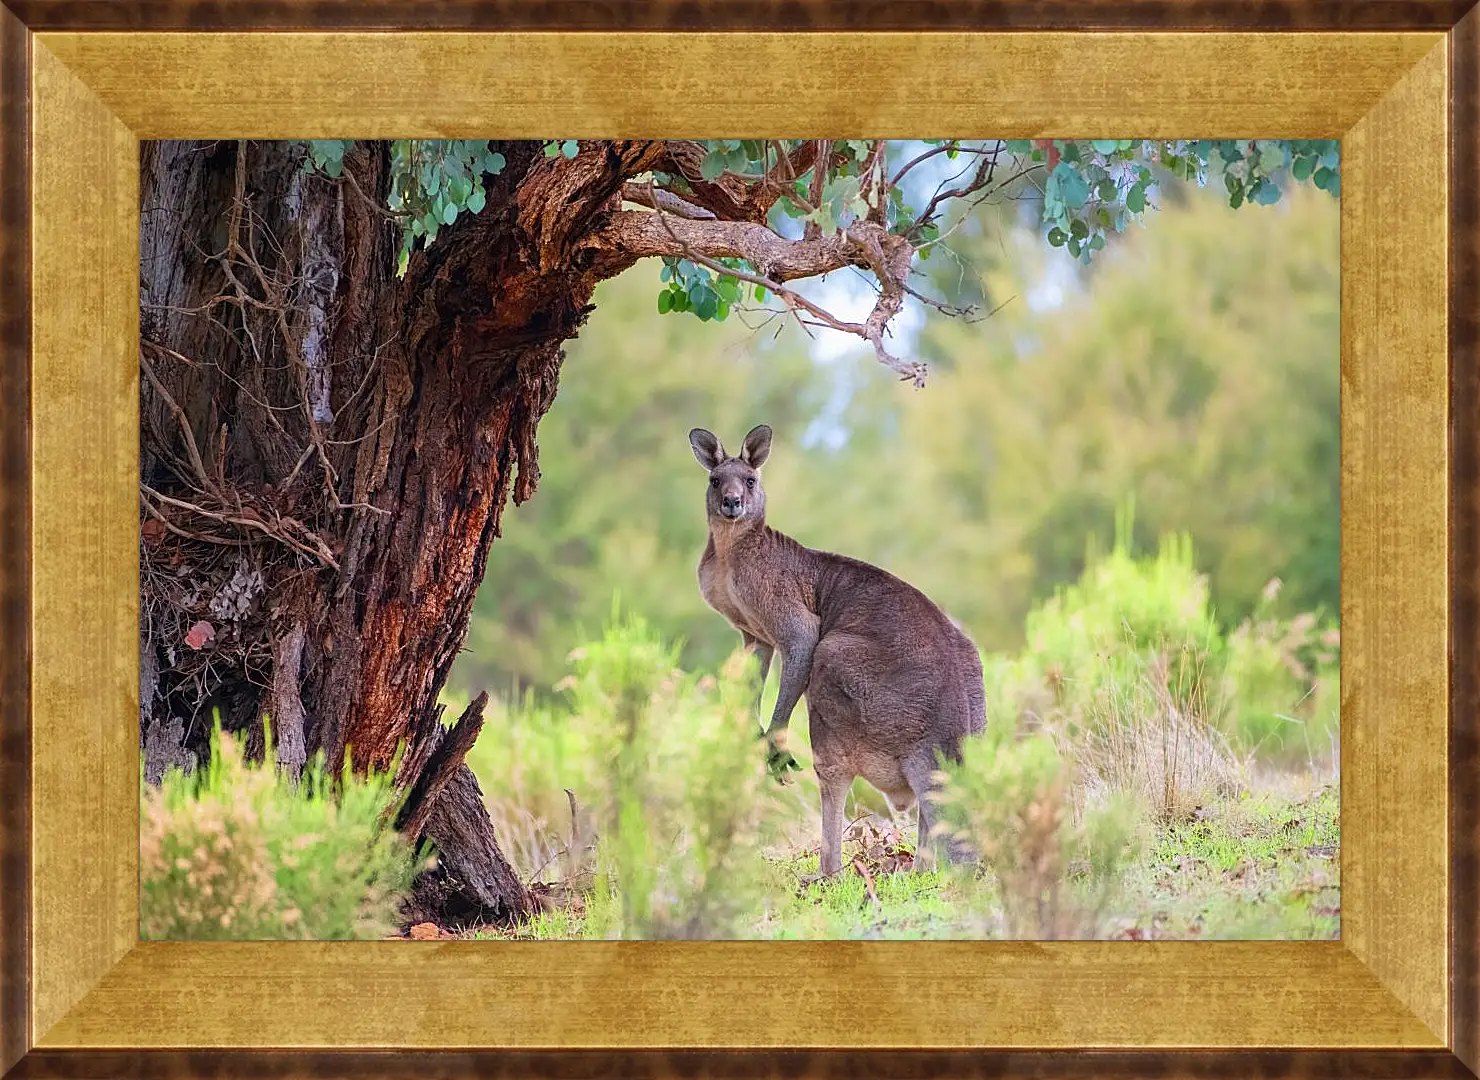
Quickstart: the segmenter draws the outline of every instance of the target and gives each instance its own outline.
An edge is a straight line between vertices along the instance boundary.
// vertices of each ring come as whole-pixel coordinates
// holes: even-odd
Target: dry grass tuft
[[[1187,821],[1201,808],[1246,787],[1248,766],[1209,718],[1208,700],[1200,662],[1184,655],[1175,663],[1159,652],[1138,679],[1124,685],[1110,684],[1092,702],[1086,730],[1074,746],[1066,748],[1078,766],[1083,800],[1094,803],[1109,793],[1123,793],[1140,801],[1158,826]]]

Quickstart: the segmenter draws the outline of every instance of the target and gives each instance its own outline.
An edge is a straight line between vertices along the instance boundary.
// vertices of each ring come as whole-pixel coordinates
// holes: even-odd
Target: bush
[[[761,847],[776,834],[781,794],[767,777],[756,711],[756,662],[742,651],[731,656],[718,677],[689,675],[676,668],[679,647],[660,638],[642,618],[615,614],[603,638],[572,652],[573,673],[560,684],[566,707],[509,709],[498,724],[489,724],[468,759],[484,786],[495,823],[524,874],[557,877],[588,895],[584,935],[625,939],[719,937],[740,933],[739,916],[757,899],[767,870]]]
[[[1196,569],[1187,537],[1166,537],[1154,558],[1135,558],[1129,551],[1129,514],[1121,515],[1116,546],[1109,554],[1089,562],[1080,580],[1037,607],[1027,617],[1027,644],[1020,655],[983,658],[991,719],[1051,733],[1062,748],[1091,745],[1099,758],[1151,745],[1178,758],[1191,753],[1184,769],[1162,770],[1163,778],[1207,772],[1225,782],[1243,755],[1254,754],[1278,764],[1308,763],[1333,751],[1339,715],[1339,632],[1313,612],[1282,620],[1271,612],[1279,581],[1271,582],[1255,615],[1225,636],[1210,609],[1206,580]],[[1172,800],[1158,796],[1150,801],[1166,808]]]
[[[1155,559],[1135,559],[1128,549],[1129,524],[1124,524],[1122,536],[1111,553],[1088,564],[1080,581],[1061,590],[1055,597],[1031,612],[1026,623],[1027,641],[1024,656],[1032,670],[1050,687],[1057,707],[1086,714],[1101,690],[1137,683],[1154,663],[1174,660],[1168,680],[1181,708],[1202,711],[1200,702],[1180,694],[1200,691],[1204,669],[1221,667],[1222,639],[1209,607],[1206,579],[1195,570],[1190,541],[1185,537],[1166,537]]]
[[[387,824],[397,796],[388,773],[358,779],[346,770],[338,785],[332,785],[319,756],[308,763],[298,784],[278,776],[273,767],[245,762],[240,745],[217,725],[212,735],[209,764],[188,774],[174,768],[165,773],[159,788],[142,784],[140,872],[141,936],[146,939],[193,940],[380,938],[394,931],[414,868],[408,842]]]
[[[1042,732],[1020,733],[1003,724],[964,744],[961,764],[946,766],[939,777],[942,787],[936,798],[942,820],[937,829],[974,849],[998,884],[1004,926],[995,935],[1027,940],[1100,937],[1106,912],[1116,896],[1126,866],[1135,857],[1134,804],[1118,797],[1076,813],[1068,797],[1072,774],[1051,738]]]
[[[1272,605],[1282,586],[1279,579],[1273,579],[1265,589],[1254,614],[1229,635],[1225,670],[1226,694],[1232,704],[1230,723],[1231,733],[1244,746],[1274,760],[1309,762],[1334,750],[1339,714],[1339,663],[1340,635],[1337,626],[1313,613],[1302,613],[1287,621],[1271,614]]]

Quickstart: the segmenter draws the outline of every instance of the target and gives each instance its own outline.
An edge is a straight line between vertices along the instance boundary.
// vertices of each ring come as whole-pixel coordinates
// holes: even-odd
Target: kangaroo
[[[821,787],[822,831],[820,870],[826,876],[840,871],[845,798],[859,775],[883,793],[897,813],[917,805],[917,870],[934,864],[930,797],[938,753],[959,762],[962,738],[985,729],[985,697],[980,657],[972,641],[923,592],[869,563],[807,547],[765,524],[766,497],[759,473],[770,452],[773,431],[763,424],[747,433],[738,456],[730,457],[714,434],[696,427],[688,435],[695,457],[708,474],[707,498],[708,540],[697,572],[703,599],[741,633],[743,644],[759,657],[763,685],[774,655],[781,661],[780,690],[766,735],[770,770],[784,783],[786,772],[801,767],[787,749],[788,724],[799,699],[806,694],[815,771]],[[967,849],[952,842],[946,849],[953,862],[968,859]]]

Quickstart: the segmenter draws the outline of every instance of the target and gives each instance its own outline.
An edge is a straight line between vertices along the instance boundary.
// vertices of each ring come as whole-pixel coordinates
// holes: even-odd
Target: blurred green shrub
[[[785,795],[766,776],[756,714],[756,662],[744,652],[735,652],[716,676],[687,674],[677,669],[678,646],[662,639],[643,618],[616,614],[603,636],[571,653],[572,674],[559,684],[566,706],[510,709],[489,726],[468,759],[484,787],[496,825],[520,868],[535,877],[546,874],[589,893],[584,935],[625,939],[723,937],[739,932],[737,918],[755,903],[765,877],[764,844],[775,836]]]
[[[1130,553],[1130,509],[1119,512],[1116,545],[1107,555],[1089,558],[1081,578],[1029,612],[1024,650],[984,657],[989,713],[993,718],[1045,729],[1064,746],[1098,746],[1102,751],[1126,749],[1109,745],[1133,736],[1143,745],[1148,736],[1160,740],[1166,753],[1193,755],[1225,781],[1238,756],[1251,756],[1277,766],[1309,765],[1334,753],[1339,713],[1339,633],[1333,622],[1309,611],[1286,619],[1273,613],[1279,580],[1271,582],[1253,616],[1225,635],[1210,604],[1205,575],[1198,573],[1188,537],[1165,537],[1155,558],[1137,558]]]
[[[190,772],[167,770],[159,787],[141,784],[140,913],[142,938],[158,940],[323,939],[380,938],[393,932],[415,867],[407,841],[388,824],[397,795],[388,773],[358,779],[346,770],[335,784],[318,756],[309,762],[297,784],[277,775],[273,766],[247,762],[236,739],[221,731],[218,723],[212,735],[209,764]]]
[[[1041,732],[1020,732],[1008,725],[995,725],[981,738],[966,741],[960,765],[947,765],[940,775],[942,789],[936,797],[942,817],[937,829],[972,847],[997,883],[1003,923],[992,935],[1024,939],[1092,938],[1102,935],[1104,918],[1116,899],[1125,869],[1138,856],[1135,801],[1119,795],[1076,813],[1070,801],[1071,769],[1052,739]]]

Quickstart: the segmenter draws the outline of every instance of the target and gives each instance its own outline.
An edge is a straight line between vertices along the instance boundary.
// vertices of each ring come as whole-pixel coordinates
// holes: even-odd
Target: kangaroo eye
[[[719,479],[716,477],[710,477],[710,486],[717,488],[719,485]]]
[[[747,477],[746,482],[747,488],[753,489],[755,485],[755,477]]]

